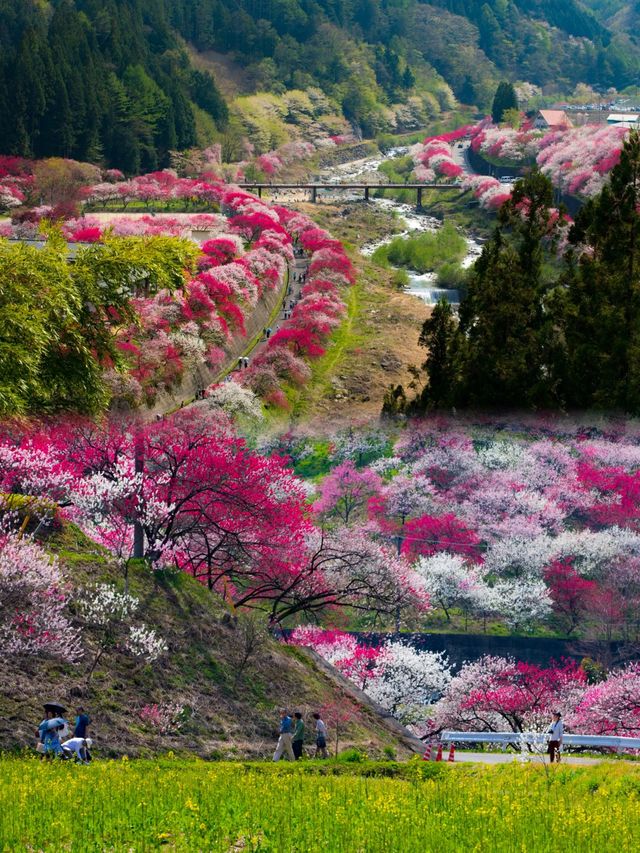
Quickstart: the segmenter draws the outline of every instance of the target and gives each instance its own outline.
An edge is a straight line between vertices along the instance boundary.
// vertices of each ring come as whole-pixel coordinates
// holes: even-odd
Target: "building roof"
[[[549,127],[572,127],[573,125],[569,118],[563,110],[540,110],[539,114]]]

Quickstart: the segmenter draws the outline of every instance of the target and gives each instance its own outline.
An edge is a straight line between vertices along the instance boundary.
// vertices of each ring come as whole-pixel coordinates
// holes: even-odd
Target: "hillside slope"
[[[255,137],[241,113],[229,124],[229,108],[205,64],[191,61],[193,49],[239,69],[244,94],[265,93],[276,99],[266,105],[282,122],[297,125],[295,112],[320,110],[323,116],[343,117],[365,135],[423,125],[441,109],[451,105],[451,86],[460,100],[486,108],[501,77],[528,81],[564,92],[579,82],[622,87],[632,81],[640,66],[637,47],[620,29],[619,20],[627,20],[621,3],[591,0],[599,20],[578,0],[380,0],[93,0],[0,0],[0,110],[14,119],[0,126],[0,153],[34,157],[59,156],[102,162],[131,173],[168,166],[170,151],[232,138]],[[285,140],[267,137],[258,146],[267,150]],[[287,92],[296,92],[293,102],[276,100]]]
[[[89,682],[87,676],[96,651],[95,638],[85,629],[83,641],[88,651],[78,665],[70,666],[26,657],[12,664],[0,664],[0,750],[33,746],[35,729],[42,718],[42,702],[55,699],[71,710],[79,704],[87,708],[93,718],[92,731],[98,756],[141,755],[164,752],[191,753],[207,758],[266,757],[274,750],[279,708],[300,709],[307,720],[315,709],[349,707],[352,718],[340,739],[340,749],[353,745],[376,757],[388,746],[399,756],[409,754],[390,725],[351,697],[319,668],[307,652],[275,642],[264,629],[265,617],[257,621],[231,615],[225,606],[203,586],[184,574],[163,574],[152,577],[141,567],[130,578],[130,591],[142,601],[139,615],[162,635],[170,647],[167,655],[153,665],[136,663],[132,657],[112,647],[103,654]],[[71,525],[49,539],[48,548],[59,555],[66,574],[75,587],[107,581],[123,582],[96,546]],[[155,724],[143,722],[138,713],[143,707],[155,705],[162,711],[170,705],[183,709],[165,734]],[[332,738],[331,712],[326,712]]]

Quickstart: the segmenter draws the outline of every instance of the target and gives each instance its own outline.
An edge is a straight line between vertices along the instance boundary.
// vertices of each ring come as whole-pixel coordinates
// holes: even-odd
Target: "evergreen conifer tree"
[[[623,410],[635,413],[640,412],[640,213],[640,133],[632,131],[625,142],[619,164],[612,171],[610,181],[598,196],[587,203],[578,215],[570,236],[574,251],[569,253],[563,280],[565,287],[565,330],[568,361],[566,396],[571,405]]]
[[[517,110],[519,105],[516,93],[512,84],[507,82],[501,81],[498,86],[494,98],[492,106],[492,119],[497,125],[503,121],[504,113],[513,109]]]
[[[422,366],[428,377],[428,383],[424,389],[417,404],[417,408],[424,410],[441,408],[451,404],[455,380],[454,367],[457,333],[457,323],[450,304],[442,297],[434,308],[430,317],[424,322],[418,344],[428,349],[428,356]]]
[[[552,213],[553,189],[549,180],[537,172],[516,183],[511,199],[500,210],[499,223],[492,238],[486,245],[469,279],[468,292],[460,307],[460,330],[464,337],[463,363],[458,366],[460,377],[455,399],[467,405],[486,407],[545,407],[558,405],[558,362],[561,350],[557,319],[550,310],[549,296],[555,284],[545,271],[546,252],[553,252],[556,228]]]

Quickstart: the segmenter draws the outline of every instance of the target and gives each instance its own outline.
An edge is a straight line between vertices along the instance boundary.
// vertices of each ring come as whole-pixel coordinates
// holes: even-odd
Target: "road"
[[[512,763],[522,761],[520,753],[509,752],[491,753],[460,751],[456,751],[455,756],[455,762],[481,763],[492,765]],[[563,758],[562,763],[564,764],[588,766],[600,764],[611,760],[604,757],[594,757],[568,756]],[[528,755],[529,763],[542,765],[544,756],[532,754]],[[443,754],[443,758],[446,760],[448,753],[446,749]],[[546,755],[543,762],[547,762]]]

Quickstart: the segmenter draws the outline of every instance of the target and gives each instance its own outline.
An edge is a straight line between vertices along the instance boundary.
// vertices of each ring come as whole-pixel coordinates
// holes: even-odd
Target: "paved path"
[[[520,754],[512,752],[489,753],[462,751],[457,750],[455,754],[455,762],[473,762],[493,765],[517,762],[521,760]],[[606,757],[591,757],[567,756],[562,759],[562,764],[579,765],[597,765],[609,761]],[[543,764],[543,756],[530,754],[529,759],[529,763],[536,764]],[[448,753],[446,749],[444,752],[445,761]],[[544,761],[548,761],[545,756]]]
[[[295,257],[294,261],[289,268],[289,287],[277,320],[272,328],[272,334],[275,334],[281,324],[285,322],[285,311],[290,311],[300,299],[301,295],[301,290],[304,285],[301,281],[297,280],[301,274],[305,273],[309,265],[309,259],[306,255],[301,257]],[[249,357],[249,362],[263,351],[267,345],[267,339],[263,334],[251,349],[245,352],[245,355]],[[238,366],[238,361],[229,371],[233,375],[240,375],[241,371]]]
[[[309,265],[309,259],[307,255],[300,257],[295,257],[293,264],[289,264],[289,283],[282,306],[278,311],[277,318],[272,328],[273,335],[284,319],[284,309],[288,309],[291,302],[295,305],[300,299],[303,283],[295,280],[300,274],[305,272]],[[267,339],[262,335],[248,344],[242,355],[249,358],[249,362],[266,347]],[[238,358],[234,358],[217,376],[213,383],[223,381],[226,376],[240,376],[240,370],[238,363]],[[157,417],[165,417],[180,409],[187,408],[198,400],[195,396],[182,399],[181,404],[172,403],[164,412],[158,413]]]

